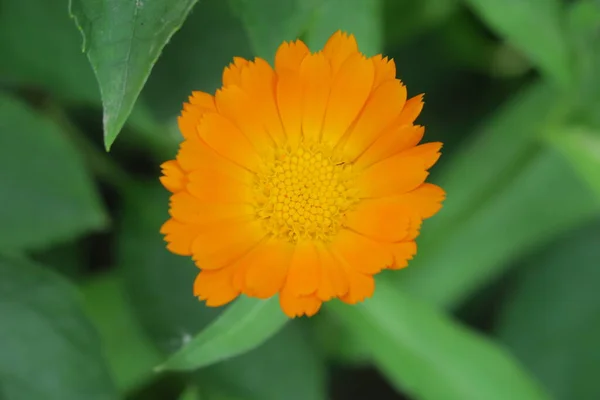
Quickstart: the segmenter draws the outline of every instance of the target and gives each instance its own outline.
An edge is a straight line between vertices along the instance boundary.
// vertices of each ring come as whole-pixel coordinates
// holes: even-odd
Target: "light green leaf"
[[[174,33],[179,29],[196,0],[138,0],[133,1],[109,0],[70,0],[70,12],[83,35],[85,49],[99,84],[104,110],[104,135],[105,145],[108,151],[128,117],[162,49]]]
[[[320,2],[317,0],[229,0],[232,9],[242,21],[247,32],[255,54],[272,62],[276,50],[283,41],[296,39],[304,32],[315,9]]]
[[[95,189],[85,168],[83,160],[59,127],[49,120],[37,114],[24,104],[6,95],[0,95],[0,205],[0,249],[37,249],[74,238],[84,233],[105,227],[107,220]]]
[[[136,318],[127,301],[122,284],[118,278],[110,274],[90,281],[82,287],[87,313],[100,334],[106,356],[117,386],[121,392],[126,393],[131,391],[142,385],[154,376],[153,368],[161,359],[161,355],[149,340],[136,322]]]
[[[584,127],[574,127],[567,127],[548,132],[548,140],[555,146],[556,150],[562,153],[581,176],[600,197],[600,133],[596,130]]]
[[[0,256],[0,352],[0,396],[4,399],[85,400],[117,400],[117,394],[111,381],[101,353],[101,345],[96,333],[82,312],[79,295],[73,287],[45,267],[23,260],[11,259]]]
[[[383,6],[381,0],[324,0],[317,10],[306,36],[307,45],[314,51],[320,50],[332,34],[339,30],[345,31],[355,36],[361,52],[368,56],[372,56],[381,53],[383,48]]]
[[[466,0],[476,13],[496,32],[525,54],[550,78],[564,88],[568,88],[573,82],[573,75],[570,49],[568,43],[566,31],[565,11],[560,0]]]
[[[384,373],[397,388],[419,399],[430,400],[457,400],[474,399],[497,400],[541,400],[547,398],[537,383],[530,379],[510,355],[491,341],[466,329],[447,318],[444,314],[398,290],[393,284],[380,280],[374,297],[361,304],[350,306],[335,302],[328,305],[359,338],[365,347],[371,351],[375,360]]]
[[[598,299],[598,285],[600,278],[598,263],[600,259],[600,225],[595,223],[575,234],[561,240],[533,258],[532,262],[521,266],[515,287],[506,303],[498,325],[500,339],[509,345],[517,356],[545,384],[555,400],[594,400],[600,398],[597,373],[600,368],[600,348],[597,341],[600,336],[600,303]]]
[[[282,328],[289,319],[281,310],[277,296],[264,300],[242,297],[237,300],[227,309],[208,327],[187,343],[178,351],[169,357],[165,363],[157,367],[157,371],[166,370],[192,370],[210,365],[246,352],[260,345]]]

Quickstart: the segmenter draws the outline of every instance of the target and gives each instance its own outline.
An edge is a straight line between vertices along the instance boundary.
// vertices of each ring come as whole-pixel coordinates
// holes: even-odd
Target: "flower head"
[[[379,55],[368,59],[359,52],[354,37],[338,32],[331,37],[322,51],[313,54],[301,40],[282,44],[276,54],[274,68],[260,58],[250,61],[238,57],[223,72],[223,87],[213,95],[194,91],[177,122],[184,138],[175,160],[164,163],[161,181],[171,193],[170,218],[162,227],[168,249],[174,253],[192,257],[200,270],[194,285],[194,294],[210,306],[225,305],[241,294],[265,299],[278,294],[282,309],[289,316],[314,315],[325,301],[338,298],[347,303],[356,303],[372,295],[375,285],[373,276],[382,270],[404,268],[417,251],[415,242],[422,220],[438,212],[445,194],[440,187],[424,182],[430,168],[440,156],[441,143],[420,144],[425,128],[413,124],[423,106],[422,95],[407,99],[406,87],[396,78],[395,63]]]

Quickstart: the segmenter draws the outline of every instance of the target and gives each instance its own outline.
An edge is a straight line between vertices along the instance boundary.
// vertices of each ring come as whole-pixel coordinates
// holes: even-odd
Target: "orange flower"
[[[178,120],[184,138],[176,159],[163,164],[161,182],[171,192],[170,217],[161,230],[171,252],[193,258],[200,271],[194,284],[194,294],[210,306],[225,305],[241,294],[259,298],[268,298],[278,294],[282,309],[289,316],[314,315],[325,301],[336,298],[351,304],[371,296],[375,285],[373,276],[382,270],[404,268],[417,251],[415,241],[422,221],[438,212],[445,194],[441,188],[424,182],[430,167],[439,159],[441,143],[419,144],[425,128],[413,124],[423,106],[422,95],[407,99],[406,87],[397,79],[394,61],[378,56],[367,58],[359,52],[354,36],[336,32],[321,51],[313,54],[301,40],[282,44],[276,53],[274,70],[264,59],[247,60],[237,57],[223,72],[223,87],[213,95],[194,91]]]

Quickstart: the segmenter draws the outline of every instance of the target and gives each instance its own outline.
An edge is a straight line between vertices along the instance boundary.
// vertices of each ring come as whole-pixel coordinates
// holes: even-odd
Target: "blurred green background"
[[[200,0],[74,0],[70,6],[66,0],[0,0],[0,400],[174,399],[231,400],[411,399],[502,400],[523,399],[600,400],[600,294],[600,2],[595,0]],[[425,92],[426,106],[418,122],[427,126],[426,141],[444,141],[443,155],[431,177],[449,193],[442,212],[424,224],[417,256],[408,269],[378,276],[375,298],[355,307],[329,303],[315,318],[278,323],[280,316],[265,311],[242,323],[232,316],[216,328],[210,325],[223,309],[207,309],[191,295],[196,268],[189,259],[168,254],[158,230],[167,216],[168,194],[158,183],[159,165],[175,155],[179,138],[175,119],[191,90],[215,91],[223,69],[234,56],[272,58],[278,43],[301,36],[315,51],[339,28],[354,34],[366,55],[382,53],[396,59],[398,77],[406,83],[410,96]],[[202,342],[191,363],[208,350],[224,361],[181,372],[152,370],[209,326],[218,342]],[[109,152],[104,150],[121,133]]]

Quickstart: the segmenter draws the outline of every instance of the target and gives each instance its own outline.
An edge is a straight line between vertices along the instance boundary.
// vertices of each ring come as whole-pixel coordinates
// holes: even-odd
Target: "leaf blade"
[[[79,296],[75,288],[46,268],[22,259],[10,258],[0,255],[0,313],[3,322],[0,326],[0,391],[6,398],[17,399],[42,398],[50,400],[114,400],[118,397],[101,354],[101,345],[96,333],[82,311]]]
[[[476,13],[494,30],[523,52],[550,78],[564,88],[568,88],[573,82],[570,48],[568,44],[563,18],[565,13],[560,2],[556,0],[508,0],[500,2],[493,0],[468,0],[467,2]]]
[[[197,0],[161,0],[157,1],[137,0],[129,2],[114,0],[70,0],[69,11],[83,36],[83,48],[86,52],[99,84],[104,111],[103,118],[105,147],[109,150],[132,110],[137,99],[162,49],[173,35],[180,27]]]
[[[245,297],[241,297],[230,306],[209,326],[178,351],[169,357],[167,361],[158,367],[157,371],[168,370],[189,370],[204,367],[246,352],[263,343],[283,327],[290,320],[281,311],[277,297],[264,300]]]
[[[377,290],[373,298],[361,304],[351,306],[335,303],[329,305],[332,310],[372,353],[374,360],[396,387],[420,399],[435,400],[442,398],[450,400],[478,399],[501,400],[508,398],[528,400],[547,399],[540,387],[527,376],[508,354],[488,340],[453,322],[442,313],[398,290],[390,283],[382,280],[377,283]]]
[[[107,225],[108,219],[82,159],[75,148],[67,139],[63,131],[52,121],[36,113],[25,104],[7,95],[0,94],[0,180],[3,185],[0,195],[0,249],[20,250],[39,249],[61,241],[72,239],[88,231],[99,230]],[[39,199],[43,199],[45,207],[40,207]]]

